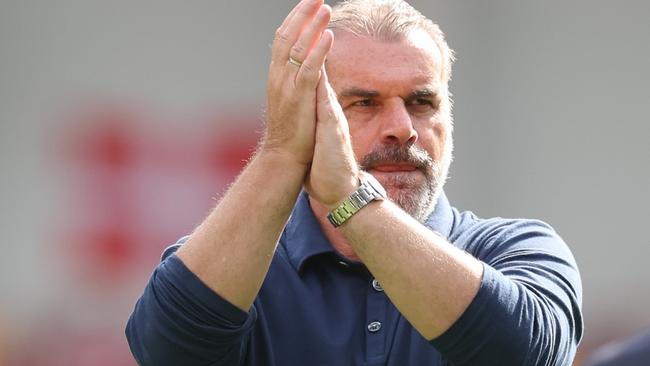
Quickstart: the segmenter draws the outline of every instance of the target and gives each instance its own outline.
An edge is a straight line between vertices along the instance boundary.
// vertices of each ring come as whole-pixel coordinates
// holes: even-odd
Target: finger
[[[332,46],[333,42],[333,34],[331,30],[325,30],[321,35],[319,42],[307,56],[296,76],[295,81],[296,88],[297,88],[303,91],[312,90],[318,85],[320,76],[326,57]]]
[[[346,141],[351,148],[350,142],[349,129],[348,123],[342,108],[338,101],[336,93],[329,82],[328,76],[325,70],[324,66],[321,71],[321,75],[317,89],[317,119],[319,124],[331,124],[339,127],[335,129],[340,135],[344,141]],[[352,151],[348,149],[350,153]]]
[[[289,55],[289,63],[292,59],[302,63],[306,59],[308,54],[314,46],[319,40],[330,19],[331,9],[328,5],[323,5],[318,11],[313,21],[309,23],[305,30],[301,34],[298,40],[291,48]]]
[[[325,68],[326,67],[322,67],[320,71],[320,77],[318,81],[317,90],[316,97],[317,95],[317,109],[319,116],[328,108],[330,103],[329,96],[329,92],[327,88],[328,81],[328,77]]]
[[[338,104],[329,84],[328,76],[323,66],[318,84],[316,93],[317,103],[317,120],[319,125],[325,125],[338,124],[338,121],[336,113],[336,104]]]
[[[325,74],[325,80],[324,80],[328,94],[328,98],[330,102],[331,107],[334,113],[338,115],[343,115],[343,110],[339,102],[338,103],[338,98],[337,94],[329,82],[329,80],[326,73]],[[344,120],[346,126],[347,124],[347,119]]]
[[[334,160],[329,160],[330,164],[334,164],[338,170],[343,169],[356,174],[355,162],[347,120],[338,101],[335,92],[329,83],[328,76],[323,66],[321,72],[321,76],[318,82],[317,91],[317,124],[316,149],[323,149],[327,150],[330,157],[336,156]]]
[[[300,1],[299,1],[285,18],[282,24],[278,27],[277,32],[281,32],[285,30],[287,26],[291,21],[291,20],[297,11],[303,6],[306,1],[307,0],[302,0]]]
[[[283,64],[289,57],[289,50],[298,39],[306,24],[313,19],[318,10],[323,5],[323,0],[303,0],[304,3],[299,4],[299,6],[291,17],[284,28],[279,28],[276,32],[272,50],[272,61],[279,64]]]
[[[336,94],[329,82],[328,76],[324,66],[323,66],[321,70],[317,88],[317,111],[319,115],[319,120],[328,121],[334,121],[337,119],[334,117],[342,111],[338,102]]]

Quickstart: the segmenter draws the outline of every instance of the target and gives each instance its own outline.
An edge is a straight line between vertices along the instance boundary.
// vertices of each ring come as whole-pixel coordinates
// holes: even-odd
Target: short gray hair
[[[430,35],[438,47],[442,57],[444,78],[447,82],[451,78],[452,65],[455,59],[453,50],[450,49],[439,26],[403,0],[344,0],[333,6],[331,18],[328,28],[334,31],[340,31],[349,32],[358,36],[365,36],[384,41],[398,41],[404,39],[412,30],[419,29],[423,30]]]

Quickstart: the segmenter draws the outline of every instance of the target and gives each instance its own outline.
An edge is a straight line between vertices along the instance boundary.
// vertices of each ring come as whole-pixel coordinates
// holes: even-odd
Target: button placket
[[[366,358],[368,362],[381,362],[387,354],[386,349],[386,341],[387,337],[386,326],[387,309],[389,304],[388,299],[383,292],[381,285],[374,279],[369,281],[367,289],[366,324]]]
[[[384,291],[383,288],[379,282],[375,279],[373,279],[372,282],[372,286],[374,290],[378,292],[382,292]]]
[[[346,268],[346,269],[350,267],[350,263],[347,262],[343,260],[338,260],[338,262],[337,262],[340,267],[345,268]]]
[[[381,328],[382,323],[378,321],[374,321],[370,323],[369,323],[367,327],[368,331],[372,333],[374,333],[378,332]]]

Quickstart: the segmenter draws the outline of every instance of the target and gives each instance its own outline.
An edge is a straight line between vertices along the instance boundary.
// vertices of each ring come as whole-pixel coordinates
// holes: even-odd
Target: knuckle
[[[313,88],[317,82],[317,78],[313,75],[309,74],[303,74],[298,77],[296,81],[296,87],[302,90],[305,90]]]
[[[324,116],[326,120],[330,120],[333,119],[334,115],[331,104],[329,100],[330,99],[321,99],[317,102],[321,105],[322,109],[321,110],[322,115]]]
[[[317,71],[319,71],[310,63],[307,62],[303,63],[301,67],[304,75],[311,80],[315,79],[317,75]]]
[[[298,55],[303,55],[306,49],[305,46],[299,42],[295,44],[294,44],[291,50],[291,54]]]
[[[277,42],[288,42],[288,37],[282,28],[278,28],[275,33],[275,35],[274,40]]]

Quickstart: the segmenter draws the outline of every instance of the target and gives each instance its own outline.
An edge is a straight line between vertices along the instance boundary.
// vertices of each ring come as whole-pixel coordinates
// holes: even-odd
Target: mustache
[[[397,145],[384,145],[365,155],[359,164],[364,171],[378,165],[388,163],[406,163],[412,165],[418,169],[426,172],[430,170],[434,167],[434,160],[426,150],[419,148],[414,145],[405,145],[401,146]]]

